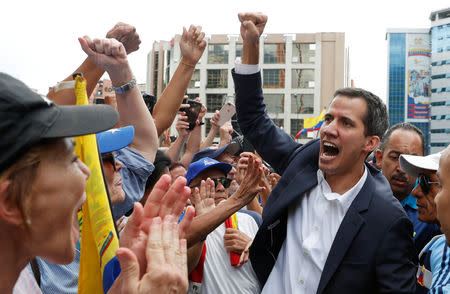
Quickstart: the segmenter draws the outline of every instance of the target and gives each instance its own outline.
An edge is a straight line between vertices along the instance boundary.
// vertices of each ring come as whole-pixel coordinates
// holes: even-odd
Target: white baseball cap
[[[424,170],[438,171],[439,165],[439,161],[441,156],[441,152],[425,156],[408,155],[404,154],[400,155],[400,166],[402,170],[406,173],[411,176],[417,177]]]

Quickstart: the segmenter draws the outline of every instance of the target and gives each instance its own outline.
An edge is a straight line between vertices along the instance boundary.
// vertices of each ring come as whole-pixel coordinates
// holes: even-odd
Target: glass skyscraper
[[[425,136],[426,153],[429,149],[429,138],[430,98],[431,94],[430,87],[431,75],[430,71],[431,61],[429,29],[389,29],[387,33],[388,49],[388,107],[390,126],[400,122],[409,122],[421,129]]]

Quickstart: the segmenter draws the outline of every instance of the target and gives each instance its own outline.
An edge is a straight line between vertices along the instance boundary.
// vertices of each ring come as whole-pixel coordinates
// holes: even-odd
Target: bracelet
[[[136,80],[134,76],[129,82],[119,87],[113,87],[114,91],[119,94],[123,94],[124,92],[128,91],[136,86]]]
[[[195,68],[195,65],[190,64],[185,62],[181,60],[180,63],[181,63],[189,67]]]

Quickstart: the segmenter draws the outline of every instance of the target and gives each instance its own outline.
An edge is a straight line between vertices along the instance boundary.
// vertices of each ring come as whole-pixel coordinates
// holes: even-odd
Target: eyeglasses
[[[429,176],[428,176],[424,174],[420,174],[418,177],[418,181],[422,191],[424,194],[428,194],[430,191],[430,184],[439,184],[439,182],[431,182]]]
[[[224,187],[225,188],[229,188],[232,181],[232,179],[224,177],[219,177],[221,178],[211,178],[211,179],[214,183],[216,188],[218,184],[220,182]]]
[[[210,178],[214,183],[216,189],[219,182],[223,185],[224,188],[229,188],[231,184],[232,181],[233,180],[225,177],[222,177],[218,178]],[[199,187],[201,183],[200,181],[198,184],[189,187],[192,188]]]
[[[108,152],[108,153],[101,154],[102,161],[105,161],[111,163],[113,167],[114,171],[116,171],[116,164],[114,154],[112,152]]]

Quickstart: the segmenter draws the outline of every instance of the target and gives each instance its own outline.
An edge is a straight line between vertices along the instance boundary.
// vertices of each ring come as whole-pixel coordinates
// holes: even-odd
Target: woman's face
[[[75,156],[73,139],[66,138],[57,140],[42,156],[33,185],[29,203],[30,237],[30,249],[34,255],[42,257],[53,263],[69,263],[73,261],[75,252],[75,246],[79,236],[77,212],[86,199],[85,192],[86,181],[90,174],[88,167]]]

